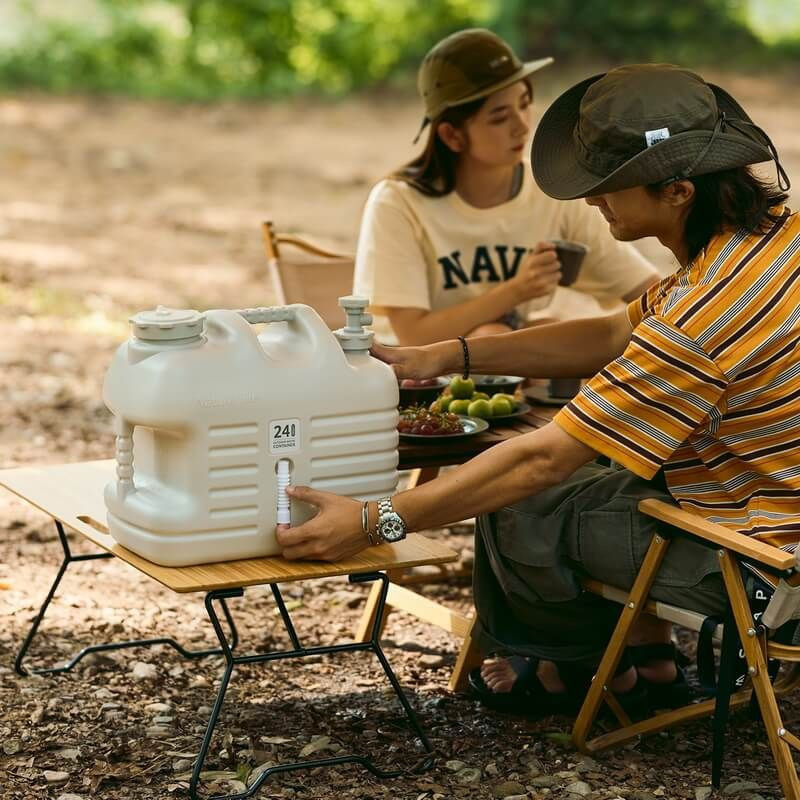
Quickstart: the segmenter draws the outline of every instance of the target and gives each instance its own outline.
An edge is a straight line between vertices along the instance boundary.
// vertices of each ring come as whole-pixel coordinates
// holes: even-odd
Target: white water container
[[[106,486],[105,497],[109,532],[118,543],[158,564],[180,566],[279,554],[275,533],[278,510],[278,461],[287,460],[290,482],[365,500],[393,494],[398,481],[397,381],[391,368],[368,355],[372,334],[362,327],[371,321],[363,298],[346,297],[339,300],[347,315],[347,326],[333,333],[312,308],[301,304],[261,309],[196,311],[160,308],[132,316],[133,336],[116,351],[104,381],[104,400],[115,416],[117,479]],[[312,507],[292,499],[289,511],[293,525],[312,517]],[[252,325],[268,322],[260,335]]]

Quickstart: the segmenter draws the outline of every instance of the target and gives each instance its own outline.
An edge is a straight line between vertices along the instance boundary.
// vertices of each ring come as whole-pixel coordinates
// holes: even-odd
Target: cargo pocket
[[[631,511],[588,510],[580,513],[579,530],[579,558],[584,568],[590,577],[619,588],[629,588],[635,578],[637,567],[632,541]]]
[[[719,560],[715,549],[704,547],[679,535],[674,537],[668,549],[654,582],[654,587],[689,588],[696,586],[703,578],[712,573],[720,571]]]
[[[497,533],[497,547],[505,569],[511,573],[505,582],[517,599],[526,602],[560,602],[573,599],[580,594],[581,588],[576,576],[564,557],[564,520],[556,516],[531,516],[504,509]]]

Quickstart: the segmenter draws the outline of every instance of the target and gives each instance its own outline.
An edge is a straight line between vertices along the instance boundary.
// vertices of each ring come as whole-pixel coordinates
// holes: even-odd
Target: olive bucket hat
[[[553,59],[549,57],[523,63],[504,40],[487,29],[475,28],[459,31],[438,42],[425,56],[418,72],[417,86],[425,107],[425,116],[415,142],[427,124],[434,120],[448,108],[470,102],[487,96],[498,90],[508,87],[552,63]]]
[[[770,160],[775,160],[780,188],[789,189],[789,181],[767,134],[752,121],[742,107],[723,89],[707,82],[693,72],[668,64],[625,65],[582,81],[559,96],[545,112],[537,128],[532,145],[531,159],[536,182],[545,193],[557,199],[572,199],[719,171]]]

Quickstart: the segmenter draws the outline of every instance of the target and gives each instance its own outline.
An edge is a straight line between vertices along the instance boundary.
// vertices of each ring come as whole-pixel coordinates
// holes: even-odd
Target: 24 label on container
[[[296,451],[300,449],[301,435],[300,419],[282,419],[280,420],[272,420],[269,424],[269,449],[271,454]]]

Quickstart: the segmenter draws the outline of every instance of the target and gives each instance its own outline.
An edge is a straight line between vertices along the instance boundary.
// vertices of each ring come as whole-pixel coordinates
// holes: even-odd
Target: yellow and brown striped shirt
[[[634,331],[627,350],[587,383],[580,394],[555,417],[555,422],[574,437],[647,479],[663,467],[670,492],[682,507],[728,527],[779,544],[800,538],[800,216],[782,207],[772,211],[780,217],[763,236],[741,231],[717,235],[690,265],[661,281],[627,309]]]

